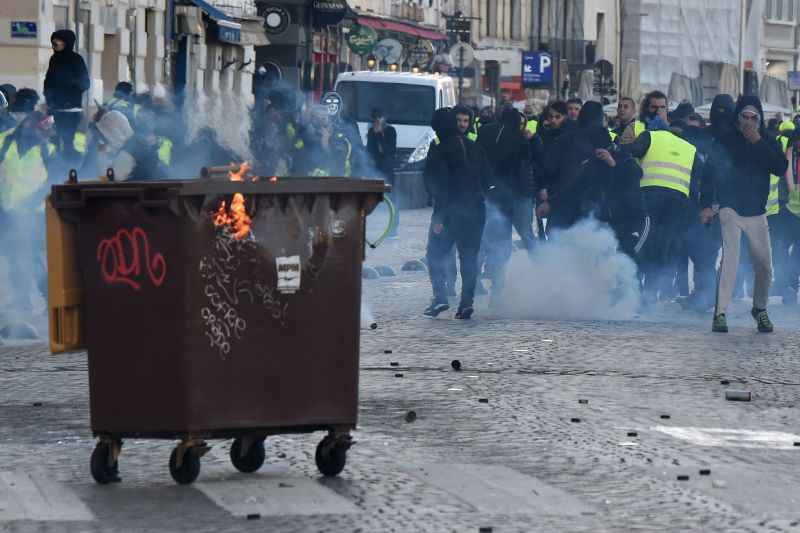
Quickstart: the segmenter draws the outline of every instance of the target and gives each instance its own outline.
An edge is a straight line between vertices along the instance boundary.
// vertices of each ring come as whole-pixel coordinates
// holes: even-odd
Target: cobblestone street
[[[433,321],[421,316],[431,294],[426,272],[400,272],[404,261],[423,257],[429,210],[402,212],[401,236],[368,253],[367,265],[391,265],[398,275],[365,281],[365,300],[379,328],[362,331],[359,426],[346,468],[338,478],[322,479],[314,464],[314,449],[322,434],[271,437],[266,440],[267,466],[254,475],[238,474],[228,459],[229,442],[214,441],[195,485],[176,486],[166,466],[174,441],[126,441],[120,460],[121,484],[96,486],[88,471],[94,440],[90,432],[86,353],[52,356],[43,342],[11,343],[0,347],[0,531],[318,531],[407,532],[488,531],[800,531],[800,417],[797,408],[800,397],[800,309],[772,305],[775,334],[759,335],[749,314],[750,302],[740,300],[730,312],[731,334],[710,334],[711,315],[681,311],[677,304],[665,303],[626,322],[513,320],[490,312],[482,299],[471,322],[452,321],[452,311]],[[751,391],[752,402],[725,400],[729,390]],[[368,233],[378,234],[379,212]]]

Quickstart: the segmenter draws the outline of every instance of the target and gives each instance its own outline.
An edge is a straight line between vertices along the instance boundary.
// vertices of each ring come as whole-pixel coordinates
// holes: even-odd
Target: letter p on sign
[[[539,67],[539,71],[540,73],[545,72],[546,69],[551,66],[552,61],[550,56],[545,55],[543,54],[539,56],[540,63]]]

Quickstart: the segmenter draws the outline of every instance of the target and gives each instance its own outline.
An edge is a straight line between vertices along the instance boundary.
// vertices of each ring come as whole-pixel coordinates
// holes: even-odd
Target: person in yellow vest
[[[787,120],[781,124],[778,140],[781,144],[782,151],[787,155],[788,167],[785,176],[775,182],[776,175],[770,175],[770,192],[767,203],[767,213],[773,247],[773,260],[775,272],[774,280],[778,295],[782,297],[784,305],[796,305],[798,300],[798,279],[800,273],[800,197],[798,159],[800,155],[800,135],[797,135],[792,122]],[[791,124],[791,129],[787,124]]]
[[[692,180],[700,179],[701,164],[697,159],[695,146],[666,129],[652,129],[642,133],[634,142],[621,144],[621,149],[641,161],[643,175],[640,182],[644,212],[650,219],[649,237],[640,252],[642,271],[644,276],[643,295],[645,305],[655,303],[659,298],[666,299],[672,288],[672,278],[677,270],[675,248],[683,228],[684,216],[688,209]],[[659,128],[664,119],[651,121],[652,127]]]
[[[770,174],[786,175],[787,160],[776,140],[766,136],[761,102],[756,96],[741,96],[738,101],[733,116],[734,128],[717,143],[710,156],[701,194],[701,220],[706,224],[714,216],[711,207],[714,191],[719,203],[719,216],[722,232],[722,259],[718,279],[715,310],[712,331],[723,333],[728,331],[726,312],[732,298],[739,264],[742,232],[747,239],[751,262],[755,276],[753,287],[753,307],[751,311],[759,332],[772,332],[774,327],[766,311],[773,271],[771,244],[766,208],[770,185]]]
[[[616,121],[616,126],[611,130],[621,142],[629,143],[634,140],[646,130],[646,124],[638,119],[635,101],[629,97],[621,97],[618,102]]]
[[[329,115],[327,106],[317,105],[310,110],[310,123],[303,141],[303,148],[299,156],[293,162],[293,175],[300,176],[325,177],[350,177],[352,173],[352,145],[345,134],[335,128]]]
[[[37,288],[46,297],[46,276],[42,269],[44,249],[44,201],[47,190],[49,173],[48,168],[55,154],[55,146],[47,141],[52,134],[52,118],[31,109],[17,128],[5,137],[0,148],[0,226],[4,234],[1,239],[3,253],[10,252],[6,256],[9,265],[11,306],[17,312],[28,312],[32,310],[31,297]]]
[[[533,105],[530,103],[526,103],[524,107],[523,116],[524,114],[525,129],[524,133],[526,138],[530,139],[537,133],[538,127],[538,122],[536,114]]]
[[[135,127],[135,121],[138,116],[141,106],[134,102],[134,92],[133,85],[125,80],[117,84],[112,98],[103,104],[103,108],[109,111],[114,110],[118,111],[126,116],[131,126]]]

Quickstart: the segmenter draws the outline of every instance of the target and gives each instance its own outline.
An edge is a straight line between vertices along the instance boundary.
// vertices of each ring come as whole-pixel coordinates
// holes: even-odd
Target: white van
[[[362,142],[366,145],[367,133],[372,124],[371,117],[372,110],[378,108],[383,112],[387,120],[397,131],[397,157],[395,167],[398,170],[405,168],[410,155],[424,140],[433,134],[430,125],[433,112],[438,108],[456,106],[454,82],[451,77],[437,74],[417,74],[401,72],[389,72],[359,71],[342,73],[336,78],[335,91],[341,95],[343,101],[341,115],[344,120],[357,123]]]

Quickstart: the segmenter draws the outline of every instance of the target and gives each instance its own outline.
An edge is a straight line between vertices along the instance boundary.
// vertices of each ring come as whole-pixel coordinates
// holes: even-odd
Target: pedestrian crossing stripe
[[[800,442],[800,435],[774,431],[716,428],[662,426],[656,426],[651,429],[700,446],[755,448],[780,449],[795,449],[795,442]]]

